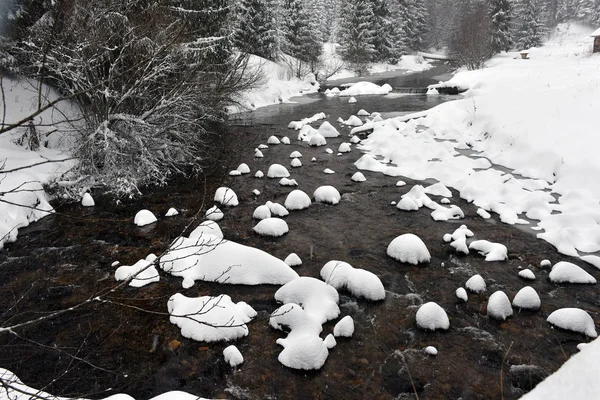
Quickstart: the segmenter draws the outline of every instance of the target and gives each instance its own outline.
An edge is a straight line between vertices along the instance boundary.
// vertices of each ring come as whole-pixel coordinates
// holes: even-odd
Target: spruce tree
[[[375,50],[373,45],[375,33],[373,29],[374,23],[374,16],[370,0],[343,0],[341,10],[339,40],[341,46],[339,50],[343,60],[347,62],[352,69],[359,75],[365,74],[368,70],[368,64],[372,60]]]
[[[302,62],[312,66],[316,65],[322,52],[322,44],[318,37],[318,31],[310,24],[311,19],[310,12],[306,9],[305,4],[302,0],[286,0],[283,5],[282,10],[284,24],[283,28],[284,32],[282,44],[282,48],[283,52],[296,58],[301,63],[293,68],[295,75],[300,79],[302,74]]]
[[[275,11],[276,9],[274,1],[262,0],[241,0],[238,5],[237,14],[237,25],[234,34],[234,42],[240,51],[250,53],[270,60],[274,60],[278,57],[279,47],[278,35]]]
[[[491,0],[490,14],[491,24],[491,32],[490,43],[494,52],[498,53],[501,51],[507,51],[511,48],[512,44],[511,21],[512,23],[512,7],[509,0]]]
[[[541,46],[543,37],[545,33],[545,4],[540,0],[523,0],[519,3],[518,12],[519,20],[516,35],[516,43],[519,50],[525,50],[534,47]]]
[[[388,5],[388,0],[373,0],[373,10],[375,18],[375,36],[373,42],[375,52],[374,55],[374,61],[397,63],[399,56],[394,45],[394,24],[391,19],[392,15]]]
[[[428,26],[427,21],[427,9],[422,0],[407,0],[408,10],[408,16],[404,22],[406,38],[406,42],[409,49],[414,51],[422,49]]]

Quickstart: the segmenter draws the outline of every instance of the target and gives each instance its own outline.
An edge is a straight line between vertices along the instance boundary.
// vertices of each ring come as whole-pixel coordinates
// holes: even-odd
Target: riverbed
[[[59,213],[19,231],[19,240],[0,252],[0,300],[3,326],[37,318],[49,312],[73,306],[114,285],[114,260],[128,266],[151,253],[160,254],[188,224],[197,225],[196,212],[211,207],[214,189],[224,183],[236,191],[241,205],[224,210],[225,218],[219,222],[226,239],[261,249],[281,259],[295,251],[304,262],[296,271],[303,276],[319,277],[319,271],[329,260],[341,260],[377,274],[386,289],[386,301],[372,303],[341,292],[340,309],[355,320],[356,331],[352,338],[339,340],[321,371],[297,371],[285,367],[276,360],[281,348],[274,342],[285,334],[268,327],[268,317],[278,306],[272,296],[278,287],[270,285],[248,286],[199,282],[187,291],[181,288],[181,279],[161,274],[161,281],[142,288],[121,288],[102,297],[114,303],[98,302],[0,337],[0,366],[13,371],[26,383],[58,395],[101,398],[114,393],[128,393],[140,400],[171,390],[182,390],[204,397],[246,399],[354,399],[427,398],[468,399],[517,398],[559,367],[586,338],[582,335],[551,328],[544,319],[557,308],[577,305],[590,311],[597,322],[600,308],[594,286],[554,285],[547,280],[549,270],[540,267],[541,259],[572,261],[558,254],[552,246],[493,217],[485,221],[477,215],[476,208],[453,191],[452,202],[464,211],[465,219],[435,223],[426,209],[405,213],[392,205],[418,181],[364,171],[367,182],[357,183],[350,180],[361,153],[355,149],[339,157],[335,151],[350,131],[335,122],[339,116],[345,119],[363,109],[390,117],[433,107],[453,97],[393,93],[387,96],[361,96],[355,105],[343,98],[314,94],[236,117],[228,134],[235,145],[207,180],[176,180],[167,188],[151,191],[140,200],[118,204],[101,198],[92,210],[74,204],[58,207]],[[251,334],[235,342],[246,362],[235,370],[223,361],[222,350],[231,343],[199,343],[182,337],[166,315],[166,300],[177,291],[192,296],[227,294],[250,305],[260,314],[249,326]],[[291,232],[278,239],[262,238],[253,232],[252,210],[269,200],[282,203],[293,188],[278,185],[278,180],[253,178],[254,171],[266,171],[272,162],[289,166],[291,151],[301,151],[303,167],[290,170],[300,189],[311,195],[318,186],[333,185],[343,196],[338,206],[318,204],[285,217]],[[510,251],[506,262],[487,262],[477,254],[457,256],[441,237],[452,231],[464,223],[481,238],[504,244]],[[486,317],[487,298],[496,290],[503,290],[511,297],[524,285],[534,286],[543,301],[540,312],[518,312],[504,323]],[[288,122],[311,116],[322,111],[343,136],[327,141],[333,155],[296,140],[297,131],[287,129]],[[427,265],[414,266],[393,261],[384,251],[394,238],[405,233],[416,233],[427,245],[433,259]],[[434,300],[447,311],[452,327],[446,332],[427,332],[417,329],[414,317],[419,305]],[[484,276],[488,287],[484,294],[474,295],[465,304],[456,298],[454,291],[476,272]],[[181,214],[139,229],[132,224],[134,214],[143,207],[163,216],[169,207],[179,208]],[[272,135],[291,138],[291,145],[270,146],[261,160],[253,157],[254,149]],[[242,162],[249,164],[252,174],[227,178],[227,172]],[[436,82],[435,73],[402,82],[407,86]],[[538,279],[526,283],[517,274],[520,268],[532,268]],[[440,353],[434,358],[423,351],[426,346],[435,346]],[[323,337],[332,331],[334,323],[325,324]],[[400,178],[408,184],[402,188],[395,185]],[[322,173],[326,167],[337,173]]]

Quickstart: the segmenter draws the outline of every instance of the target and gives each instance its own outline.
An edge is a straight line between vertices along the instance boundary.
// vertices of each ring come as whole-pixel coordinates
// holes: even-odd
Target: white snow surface
[[[167,301],[167,306],[170,316],[169,321],[180,328],[182,336],[198,341],[208,342],[233,340],[247,335],[249,331],[246,323],[256,316],[256,311],[245,302],[233,303],[229,295],[209,296],[204,296],[196,298],[187,297],[180,293],[176,293]]]
[[[301,210],[310,207],[312,202],[309,196],[301,190],[297,189],[289,193],[284,203],[285,208],[290,211],[295,210]]]
[[[330,320],[338,317],[340,311],[338,306],[339,298],[338,292],[335,288],[320,280],[310,277],[299,277],[292,280],[277,290],[274,296],[277,301],[284,304],[293,303],[298,305],[311,317],[320,324],[322,324]]]
[[[366,181],[366,179],[363,173],[359,171],[358,170],[351,178],[351,180],[355,182],[362,182]]]
[[[535,289],[530,286],[525,286],[516,294],[514,298],[512,303],[514,307],[519,308],[531,310],[538,310],[541,305],[541,301],[539,296]]]
[[[339,320],[334,327],[333,334],[336,337],[352,337],[354,333],[355,328],[354,326],[354,322],[351,316],[346,316]]]
[[[154,263],[157,257],[153,254],[150,254],[144,259],[137,261],[133,266],[120,266],[115,272],[115,278],[118,282],[132,278],[128,286],[137,287],[141,287],[151,283],[160,281],[160,277]]]
[[[267,177],[270,178],[287,178],[291,175],[290,174],[287,169],[287,168],[282,165],[278,164],[272,164],[269,168],[267,173]]]
[[[299,256],[295,253],[291,253],[285,258],[284,262],[290,266],[291,267],[299,266],[302,265],[302,261]]]
[[[423,241],[418,236],[408,233],[397,237],[388,245],[387,251],[387,255],[399,261],[416,265],[420,263],[426,263],[430,261],[431,257],[427,248]]]
[[[328,185],[318,187],[314,192],[313,195],[315,202],[320,203],[326,203],[334,205],[338,204],[341,198],[339,191],[335,187]]]
[[[254,226],[253,230],[257,233],[262,236],[279,237],[289,232],[288,226],[285,220],[278,218],[274,217],[270,217],[261,220]]]
[[[135,215],[134,220],[135,225],[139,226],[140,227],[151,224],[157,221],[157,217],[150,211],[145,209],[142,210],[141,210]]]
[[[504,320],[513,314],[513,310],[509,299],[507,295],[502,291],[496,291],[489,297],[487,307],[487,315],[492,318],[499,320]]]
[[[452,193],[451,192],[443,183],[439,182],[437,183],[429,186],[424,189],[424,192],[428,194],[440,196],[445,197],[452,197]]]
[[[205,214],[205,218],[214,221],[218,221],[224,218],[224,214],[217,206],[213,206],[207,210]]]
[[[455,294],[457,298],[465,302],[469,301],[468,300],[468,295],[465,289],[461,287],[460,286],[457,290],[456,288]]]
[[[83,196],[81,202],[82,206],[87,207],[91,207],[95,206],[95,202],[93,198],[90,194],[86,192]]]
[[[225,206],[229,206],[234,207],[240,204],[239,203],[236,193],[231,189],[227,187],[220,187],[215,191],[214,201]]]
[[[332,260],[325,264],[320,272],[320,276],[324,281],[338,290],[346,289],[354,296],[364,298],[368,300],[376,301],[385,299],[385,289],[379,278],[371,272],[363,269],[354,268],[348,263],[341,261]]]
[[[223,355],[226,362],[232,367],[236,367],[244,362],[244,359],[241,353],[238,348],[234,345],[230,345],[223,350]]]
[[[339,94],[339,96],[346,96],[373,95],[382,95],[390,93],[392,91],[392,87],[387,83],[381,86],[371,82],[362,81],[353,84],[346,89],[342,90]]]
[[[429,302],[422,305],[418,310],[416,314],[416,323],[419,328],[429,330],[435,330],[439,329],[446,330],[451,326],[447,315],[444,309],[435,302]]]
[[[589,337],[596,338],[597,334],[592,317],[584,310],[577,308],[562,308],[555,311],[548,316],[547,321],[551,324],[563,329],[570,330],[576,332],[582,333]]]
[[[340,136],[340,134],[337,129],[333,126],[327,121],[325,121],[319,126],[318,131],[318,133],[325,138],[334,138]]]
[[[486,291],[486,284],[482,276],[478,274],[476,274],[469,278],[465,284],[465,287],[472,292],[478,294],[480,294]]]
[[[550,282],[559,283],[571,283],[592,284],[596,284],[596,279],[582,268],[570,262],[561,261],[554,265],[549,275]]]
[[[508,251],[505,245],[497,243],[490,242],[486,240],[478,240],[470,243],[469,248],[477,251],[481,254],[486,256],[485,261],[503,261],[507,260],[508,256]]]

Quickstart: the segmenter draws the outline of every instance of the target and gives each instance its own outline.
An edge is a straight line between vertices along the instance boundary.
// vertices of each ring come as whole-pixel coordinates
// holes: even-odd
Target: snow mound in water
[[[272,216],[277,217],[284,217],[288,215],[289,215],[289,211],[282,205],[278,203],[269,201],[268,201],[264,204],[270,209]]]
[[[217,206],[213,206],[207,210],[205,214],[205,218],[214,221],[218,221],[224,218],[224,214]]]
[[[295,253],[292,253],[288,255],[284,261],[287,264],[291,267],[299,266],[302,265],[302,262],[299,256]]]
[[[341,144],[340,145],[338,148],[338,152],[341,153],[346,153],[351,152],[351,147],[350,143],[347,143],[345,142]]]
[[[357,136],[352,136],[350,139],[350,143],[355,144],[357,144],[361,142],[361,139]]]
[[[139,226],[140,227],[151,224],[157,221],[157,217],[150,211],[145,209],[142,210],[141,210],[135,215],[134,220],[135,225]]]
[[[224,236],[218,224],[211,220],[207,220],[209,221],[204,221],[195,228],[189,235],[189,239],[193,239],[206,238],[207,242],[211,240],[214,244],[218,241],[213,239],[221,240]]]
[[[278,237],[282,236],[287,233],[288,233],[289,229],[287,223],[282,219],[273,217],[269,217],[261,220],[252,230],[262,236]]]
[[[466,225],[462,225],[451,234],[444,235],[444,241],[449,242],[452,247],[455,248],[456,252],[460,254],[469,254],[469,249],[466,242],[467,238],[474,235],[472,231],[468,229]]]
[[[317,121],[321,119],[325,119],[326,118],[326,114],[321,112],[316,114],[309,118],[305,118],[299,121],[291,121],[288,126],[289,129],[292,129],[299,130],[306,125]]]
[[[535,274],[529,269],[526,269],[519,271],[518,276],[524,279],[531,280],[535,280]]]
[[[363,125],[363,123],[361,119],[353,115],[343,122],[344,125],[353,126],[359,126]]]
[[[441,206],[435,209],[431,214],[431,217],[436,221],[446,221],[452,219],[459,219],[464,218],[464,213],[457,205],[452,205],[448,208]]]
[[[141,287],[153,282],[159,282],[160,277],[156,268],[153,264],[157,258],[154,254],[149,254],[146,259],[140,260],[131,266],[120,266],[115,272],[115,279],[118,281],[123,281],[135,277],[129,282],[129,286],[136,287]]]
[[[289,158],[301,158],[302,156],[302,155],[299,151],[295,151],[290,154]]]
[[[170,209],[166,212],[165,217],[170,217],[178,215],[180,213],[174,208],[168,208]]]
[[[397,203],[396,207],[401,210],[406,211],[415,211],[419,209],[419,207],[415,200],[409,197],[404,197],[406,198],[403,198]]]
[[[254,157],[257,158],[264,158],[264,154],[257,148],[256,150],[255,148],[255,152]]]
[[[585,334],[585,335],[593,338],[597,337],[597,333],[595,327],[592,317],[584,310],[577,308],[562,308],[555,311],[548,316],[547,321],[551,324],[563,329],[569,330]]]
[[[280,140],[275,136],[270,136],[268,139],[267,144],[270,145],[276,145],[280,144]]]
[[[265,205],[262,205],[257,207],[253,213],[253,219],[261,220],[272,217],[271,216],[271,212],[269,208]]]
[[[286,178],[290,176],[290,174],[286,168],[282,165],[278,164],[272,164],[269,168],[267,173],[267,177],[270,178]]]
[[[328,168],[326,168],[323,172],[326,174],[335,174],[335,171],[332,170]]]
[[[352,337],[355,329],[353,320],[351,316],[345,316],[334,326],[333,335],[336,337]]]
[[[571,283],[592,284],[596,284],[596,279],[582,268],[572,263],[561,261],[554,265],[549,275],[550,281],[556,283]]]
[[[369,95],[382,95],[390,93],[392,91],[392,87],[387,83],[381,86],[371,82],[361,81],[363,82],[358,82],[343,90],[339,94],[339,96],[346,96]]]
[[[443,183],[439,182],[437,183],[429,186],[424,189],[425,193],[433,195],[435,195],[443,197],[452,197],[452,193],[451,192]]]
[[[357,101],[357,99],[353,97],[349,97],[351,98],[348,100],[348,103],[356,103]]]
[[[507,254],[508,252],[507,247],[501,244],[490,242],[486,240],[478,240],[470,243],[469,248],[477,251],[481,254],[486,256],[485,261],[502,261],[507,260],[508,256]]]
[[[168,311],[170,315],[170,322],[178,326],[181,330],[182,336],[198,341],[208,342],[233,340],[247,335],[249,331],[246,323],[256,316],[256,312],[248,304],[241,302],[235,304],[228,295],[206,296],[195,298],[189,298],[180,293],[171,296],[167,303]]]
[[[288,210],[301,210],[309,207],[312,202],[310,198],[306,193],[301,190],[296,189],[289,193],[284,203],[285,208]]]
[[[274,298],[284,304],[293,303],[298,305],[310,316],[316,321],[321,324],[338,317],[340,311],[338,306],[339,298],[337,290],[333,287],[320,280],[310,277],[299,277],[287,283],[276,291]]]
[[[285,145],[290,145],[290,139],[286,136],[285,136],[281,138],[281,143]]]
[[[438,354],[438,350],[433,346],[427,346],[424,350],[426,354],[430,355],[435,356]]]
[[[326,139],[320,134],[317,133],[311,137],[310,138],[308,142],[309,142],[309,146],[316,146],[314,147],[323,146],[327,144],[327,143]]]
[[[302,166],[302,162],[297,158],[293,158],[291,162],[291,167],[296,168],[300,167]]]
[[[455,292],[456,297],[461,300],[465,302],[469,301],[468,300],[468,295],[465,289],[461,287],[460,286]]]
[[[236,170],[233,170],[229,172],[229,176],[240,176],[242,175],[240,171]]]
[[[328,154],[333,154],[333,150],[329,148],[328,148],[324,151]]]
[[[82,206],[87,207],[91,207],[95,206],[95,202],[91,195],[90,194],[86,192],[83,196],[81,202]]]
[[[239,204],[238,198],[235,192],[231,189],[227,187],[220,187],[215,191],[214,201],[225,206],[230,206],[235,207]]]
[[[294,179],[285,178],[281,178],[279,182],[280,185],[283,186],[298,186],[298,184],[296,180]]]
[[[318,133],[325,138],[334,138],[340,136],[340,134],[335,127],[332,126],[328,121],[324,121],[320,126],[318,129]]]
[[[238,171],[242,174],[248,174],[250,173],[250,169],[248,165],[244,163],[243,163],[238,166],[237,171]]]
[[[356,172],[351,178],[352,181],[357,182],[362,182],[366,181],[365,175],[360,172]]]
[[[448,317],[444,309],[434,302],[429,302],[422,305],[416,313],[416,318],[417,326],[422,329],[433,330],[439,329],[448,330],[450,325]]]
[[[334,205],[338,204],[341,198],[341,196],[337,189],[332,186],[326,185],[320,187],[316,189],[313,195],[315,199],[315,202],[322,203],[326,203]]]
[[[369,114],[366,110],[362,109],[357,112],[358,117],[359,116],[370,116],[370,112]]]
[[[502,291],[497,291],[492,294],[488,300],[487,309],[487,315],[492,318],[499,320],[504,320],[513,314],[513,310],[509,299],[507,295]]]
[[[264,177],[264,173],[263,172],[259,170],[259,172],[258,170],[255,174],[255,178],[259,178],[259,179]]]
[[[183,287],[188,288],[193,286],[195,280],[201,280],[220,283],[254,285],[263,284],[271,284],[282,285],[298,277],[297,273],[281,260],[276,258],[261,250],[221,239],[218,234],[211,236],[208,232],[209,227],[204,226],[205,231],[195,238],[189,238],[181,237],[175,240],[167,252],[160,260],[160,266],[164,271],[173,275],[183,277]]]
[[[401,199],[408,198],[412,199],[416,205],[420,208],[424,206],[435,210],[439,206],[428,197],[423,186],[419,185],[416,185],[411,188],[411,190],[405,194],[401,196],[403,198]]]
[[[223,355],[226,362],[232,367],[236,367],[244,362],[244,359],[241,353],[235,345],[230,345],[223,350]]]
[[[328,334],[324,341],[324,342],[327,348],[330,349],[334,348],[337,344],[337,342],[334,337],[333,334]]]
[[[478,215],[484,219],[488,219],[491,218],[491,214],[482,208],[478,208],[477,213]]]
[[[531,286],[526,286],[521,289],[515,296],[512,303],[514,307],[523,309],[532,310],[538,310],[541,305],[541,301],[539,296],[537,292]]]
[[[478,294],[480,294],[486,291],[486,285],[484,280],[481,275],[477,274],[476,274],[467,280],[465,287],[472,292]]]
[[[429,252],[423,241],[418,236],[409,233],[397,237],[390,243],[387,249],[387,255],[401,262],[409,263],[415,265],[421,263],[426,263],[430,261],[431,257]]]
[[[385,290],[380,280],[375,274],[363,269],[357,269],[345,262],[332,260],[325,264],[319,273],[322,279],[337,290],[346,289],[353,295],[357,297],[362,297],[368,300],[376,301],[385,299]]]

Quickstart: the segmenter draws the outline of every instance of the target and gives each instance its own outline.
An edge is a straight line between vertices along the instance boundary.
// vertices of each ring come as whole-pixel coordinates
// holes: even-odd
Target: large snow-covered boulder
[[[571,283],[594,284],[596,283],[596,279],[582,268],[570,262],[561,261],[554,265],[549,275],[550,282],[559,283]]]
[[[315,202],[322,203],[326,203],[334,205],[339,203],[341,196],[338,190],[332,186],[326,185],[320,187],[315,190],[313,194]]]
[[[319,134],[321,135],[325,138],[334,138],[340,136],[340,134],[335,127],[332,126],[328,121],[324,121],[320,126],[318,129]]]
[[[591,316],[584,310],[577,308],[562,308],[555,311],[548,316],[547,321],[551,324],[563,329],[581,333],[593,338],[597,337],[597,334],[594,322]]]
[[[444,309],[434,302],[429,302],[422,305],[416,313],[416,318],[417,326],[422,329],[433,330],[441,329],[445,330],[449,329],[450,323],[447,315]]]
[[[401,262],[409,263],[415,265],[421,263],[426,263],[430,261],[431,257],[429,252],[423,241],[416,235],[408,233],[397,237],[388,245],[387,251],[387,255]]]
[[[502,291],[496,291],[489,297],[487,307],[487,315],[492,318],[499,320],[504,320],[513,314],[513,310],[509,299],[507,295]]]
[[[235,192],[231,189],[227,187],[220,187],[215,191],[214,201],[225,206],[229,206],[236,207],[239,203],[238,198]]]
[[[170,315],[170,322],[180,327],[182,336],[198,341],[208,342],[233,340],[247,335],[249,331],[246,323],[256,316],[256,312],[245,302],[233,303],[229,295],[221,295],[213,297],[209,296],[194,298],[187,297],[180,293],[171,296],[167,303],[168,311]]]
[[[297,189],[289,193],[285,200],[284,205],[287,210],[301,210],[309,207],[312,202],[309,196],[301,190]]]
[[[375,301],[385,299],[385,290],[379,278],[371,272],[363,269],[358,269],[345,262],[332,260],[326,263],[319,273],[323,280],[338,290],[345,289],[357,297],[363,297],[369,300]]]
[[[290,174],[286,167],[282,165],[278,164],[272,164],[269,168],[267,173],[267,177],[270,178],[286,178],[290,176]]]
[[[252,230],[262,236],[278,237],[282,236],[289,231],[287,223],[282,219],[274,217],[271,217],[260,220]]]

